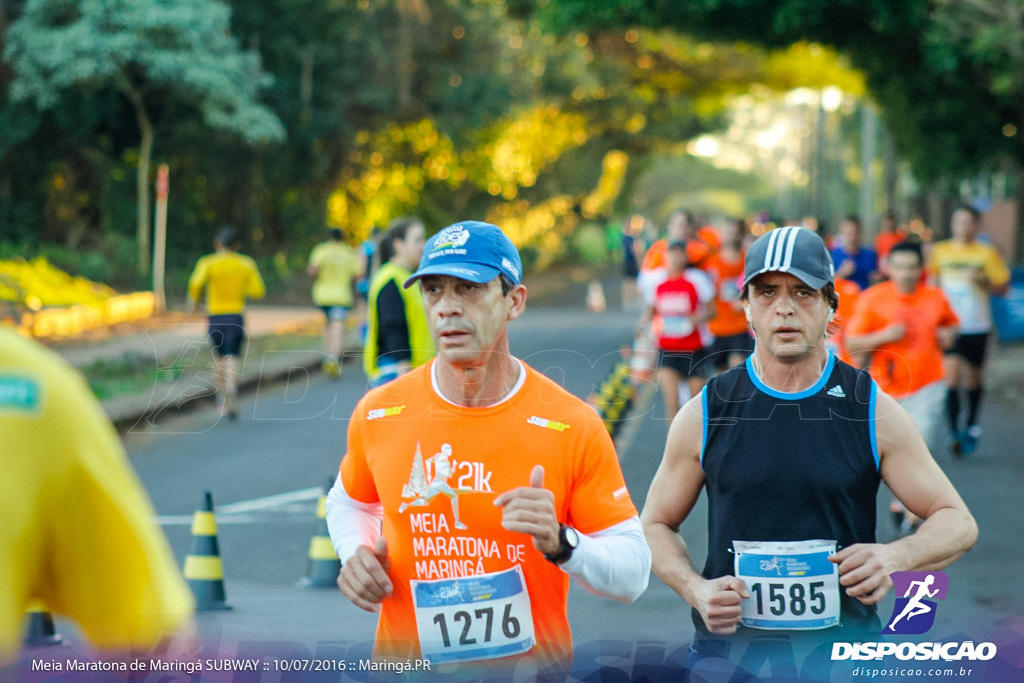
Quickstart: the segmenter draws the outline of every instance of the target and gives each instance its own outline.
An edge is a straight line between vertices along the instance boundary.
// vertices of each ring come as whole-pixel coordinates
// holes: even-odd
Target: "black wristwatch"
[[[579,544],[579,533],[573,528],[564,524],[560,524],[559,537],[560,546],[557,552],[553,554],[544,554],[545,559],[557,565],[561,565],[568,561]]]

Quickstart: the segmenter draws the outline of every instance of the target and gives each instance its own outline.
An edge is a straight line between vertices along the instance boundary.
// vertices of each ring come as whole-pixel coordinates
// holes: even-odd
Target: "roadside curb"
[[[211,362],[194,364],[171,381],[154,383],[150,391],[117,396],[101,401],[102,408],[120,432],[157,424],[154,419],[160,414],[181,413],[210,406],[214,398],[216,377]],[[238,385],[239,395],[248,394],[272,383],[288,380],[297,373],[308,374],[319,367],[327,355],[317,348],[298,348],[294,349],[265,349],[258,355],[247,353],[243,359]],[[276,328],[272,334],[253,337],[248,345],[249,350],[256,341],[292,336],[309,337],[299,334],[294,326],[286,324]],[[346,359],[361,358],[361,347],[356,330],[351,330],[345,347],[352,350],[346,354]],[[166,359],[152,358],[158,370],[172,372]],[[208,346],[194,346],[195,354],[209,353]]]
[[[185,412],[210,405],[214,398],[214,375],[212,370],[202,370],[193,374],[183,375],[171,385],[156,384],[149,394],[129,394],[101,401],[104,410],[117,429],[122,431],[138,427],[144,422],[155,424],[153,417],[168,412]],[[256,370],[248,370],[257,363],[249,359],[238,382],[239,395],[247,394],[263,385],[287,379],[297,371],[307,372],[320,366],[326,355],[320,351],[304,350],[294,350],[285,352],[267,352]],[[287,356],[268,361],[267,353],[272,353],[276,356]]]

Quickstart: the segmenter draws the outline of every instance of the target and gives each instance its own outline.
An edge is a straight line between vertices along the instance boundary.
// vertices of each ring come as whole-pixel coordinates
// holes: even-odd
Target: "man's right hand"
[[[381,602],[392,594],[393,586],[388,575],[391,564],[388,556],[387,541],[381,536],[373,548],[363,544],[344,564],[338,577],[337,584],[342,593],[356,606],[368,612],[379,612]]]
[[[704,581],[695,596],[697,604],[693,605],[698,611],[710,632],[720,635],[726,635],[735,633],[741,617],[741,599],[750,598],[744,582],[734,576],[725,576],[716,579]]]

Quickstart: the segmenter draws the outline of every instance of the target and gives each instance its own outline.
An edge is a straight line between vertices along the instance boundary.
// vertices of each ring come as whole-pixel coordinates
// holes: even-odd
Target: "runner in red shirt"
[[[641,329],[651,322],[656,345],[659,350],[659,382],[663,397],[667,419],[672,420],[679,408],[679,390],[681,381],[687,383],[690,395],[698,394],[704,382],[702,370],[699,366],[706,354],[699,327],[708,320],[708,309],[701,301],[694,283],[687,277],[687,244],[680,241],[672,241],[667,250],[668,271],[666,280],[656,287],[653,304],[649,306],[639,325]]]

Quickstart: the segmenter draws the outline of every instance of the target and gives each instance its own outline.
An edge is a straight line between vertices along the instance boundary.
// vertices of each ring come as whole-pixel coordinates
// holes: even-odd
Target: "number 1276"
[[[494,618],[494,608],[490,606],[474,610],[472,614],[466,610],[456,611],[452,616],[453,626],[462,624],[461,633],[458,640],[460,646],[472,645],[477,643],[477,637],[469,637],[475,620],[478,625],[483,620],[483,643],[491,643]],[[514,639],[519,635],[521,630],[519,620],[511,614],[513,604],[507,603],[501,621],[502,634],[508,639]],[[433,618],[433,622],[439,626],[444,647],[452,647],[447,618],[444,613],[439,613]],[[479,635],[478,628],[474,632]]]

